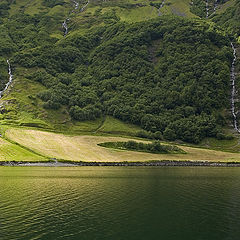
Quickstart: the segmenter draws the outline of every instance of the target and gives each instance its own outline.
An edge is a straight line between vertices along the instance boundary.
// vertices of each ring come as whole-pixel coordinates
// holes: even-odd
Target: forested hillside
[[[235,4],[227,9],[226,11],[220,14],[213,18],[214,19],[212,20],[225,29],[226,29],[230,32],[235,34],[238,38],[240,34],[240,0],[236,0]]]
[[[233,54],[230,42],[239,37],[239,0],[220,12],[226,1],[210,1],[207,10],[205,1],[195,0],[191,3],[190,1],[156,1],[147,3],[139,1],[103,1],[83,2],[62,0],[16,1],[5,0],[0,3],[0,86],[2,90],[8,80],[8,64],[5,60],[9,59],[14,73],[15,82],[9,94],[5,94],[2,103],[1,118],[3,123],[18,123],[20,118],[26,117],[46,122],[63,115],[68,116],[68,121],[86,121],[99,119],[107,115],[112,116],[126,122],[138,125],[143,129],[153,134],[158,139],[174,140],[178,139],[189,142],[198,143],[206,137],[217,137],[226,138],[222,129],[228,124],[229,118],[225,111],[230,108],[231,89],[230,84],[230,73],[233,60]],[[25,84],[30,86],[27,97],[23,93]],[[142,136],[150,133],[142,132]]]

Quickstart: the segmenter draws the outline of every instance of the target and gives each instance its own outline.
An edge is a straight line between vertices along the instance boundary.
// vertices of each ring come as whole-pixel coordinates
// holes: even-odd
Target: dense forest
[[[217,126],[225,123],[224,119],[215,111],[227,107],[229,95],[226,91],[229,83],[229,68],[232,56],[228,38],[216,33],[213,28],[211,31],[207,25],[200,25],[186,19],[166,17],[153,21],[131,25],[119,23],[103,28],[99,28],[85,36],[76,34],[56,43],[52,40],[46,39],[46,42],[36,49],[18,51],[13,58],[15,63],[27,68],[33,68],[38,67],[39,69],[27,77],[43,84],[49,89],[38,94],[45,103],[43,107],[57,109],[62,105],[68,105],[71,116],[77,120],[91,120],[107,114],[128,122],[140,125],[143,129],[153,132],[159,131],[167,140],[181,139],[185,141],[198,142],[206,136],[215,136],[218,132]],[[30,43],[34,46],[34,42],[30,39]],[[39,41],[43,41],[42,37]]]
[[[231,27],[233,19],[238,20],[239,16],[239,8],[229,8],[226,15],[213,17],[220,27],[203,21],[173,16],[163,16],[152,20],[131,24],[119,20],[114,11],[107,15],[96,12],[94,16],[105,23],[91,27],[91,31],[84,33],[76,32],[60,39],[51,35],[52,29],[57,25],[61,26],[63,16],[57,16],[51,17],[44,12],[32,15],[21,12],[9,16],[8,12],[10,1],[2,1],[0,9],[0,21],[2,21],[0,35],[0,70],[7,67],[6,57],[11,57],[11,63],[17,68],[29,69],[26,78],[40,83],[47,89],[38,93],[37,97],[43,101],[45,109],[57,110],[65,105],[72,119],[79,121],[93,120],[109,114],[123,121],[139,125],[146,131],[142,135],[153,134],[156,139],[174,140],[178,139],[189,142],[198,143],[205,137],[225,137],[222,133],[222,127],[226,125],[226,120],[222,110],[228,108],[230,94],[229,81],[230,69],[233,58],[230,42],[230,38],[220,25],[223,21],[226,27]],[[60,0],[56,1],[44,0],[43,4],[48,7],[61,6],[67,3]],[[7,71],[4,75],[0,75],[1,88],[7,80]]]

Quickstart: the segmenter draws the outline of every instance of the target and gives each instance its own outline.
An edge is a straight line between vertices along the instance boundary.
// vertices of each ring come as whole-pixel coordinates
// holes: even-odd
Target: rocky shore
[[[189,167],[193,166],[200,167],[240,167],[240,162],[220,162],[198,161],[171,161],[165,160],[167,161],[159,161],[137,162],[71,162],[65,161],[59,162],[17,162],[13,161],[9,162],[0,162],[0,166],[33,166],[52,167],[59,167],[86,166],[170,166]]]

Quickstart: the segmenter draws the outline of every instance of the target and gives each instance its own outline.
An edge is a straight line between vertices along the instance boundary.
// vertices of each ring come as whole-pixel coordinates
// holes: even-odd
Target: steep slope
[[[147,2],[143,1],[98,1],[88,2],[43,0],[23,1],[3,1],[0,18],[1,24],[0,52],[1,56],[0,65],[2,90],[8,79],[7,64],[6,60],[10,58],[10,62],[13,67],[14,81],[13,90],[3,97],[1,105],[1,123],[49,128],[71,127],[82,121],[91,121],[91,130],[98,129],[105,115],[110,115],[121,120],[135,124],[155,134],[156,138],[172,140],[178,139],[197,143],[206,137],[226,137],[222,130],[228,120],[224,111],[230,107],[229,101],[231,90],[229,86],[230,72],[233,56],[229,38],[221,27],[228,26],[220,23],[225,16],[230,16],[229,11],[238,17],[238,12],[230,8],[215,17],[209,14],[221,26],[218,27],[209,21],[200,20],[198,16],[205,18],[203,13],[199,14],[194,10],[194,6],[200,6],[198,1],[180,1],[176,0]],[[215,1],[208,1],[209,7],[217,14],[223,1],[218,1],[218,8],[214,9]],[[180,17],[172,17],[168,15],[178,15],[195,19],[189,20]],[[67,25],[67,33],[63,25],[64,21]],[[228,25],[232,29],[231,24],[235,26],[234,22]],[[206,15],[206,4],[204,10]],[[230,23],[232,18],[228,17]]]
[[[223,4],[229,4],[227,3],[231,2],[235,0],[193,0],[191,3],[191,12],[202,18],[210,18],[219,12],[220,8],[223,12],[224,11],[224,7],[228,8]]]
[[[219,25],[226,29],[230,32],[236,35],[236,37],[239,37],[240,33],[240,1],[238,0],[236,0],[234,5],[226,9],[226,11],[214,17],[213,20],[215,22]]]
[[[141,125],[144,129],[154,132],[158,131],[171,141],[177,138],[187,141],[196,142],[207,136],[214,136],[218,133],[217,126],[222,123],[214,113],[218,109],[227,107],[229,93],[224,92],[228,85],[229,66],[231,58],[231,54],[227,38],[209,29],[208,25],[197,23],[179,18],[171,18],[167,17],[158,20],[134,25],[116,24],[103,28],[99,28],[85,36],[77,34],[70,36],[63,40],[52,44],[50,49],[47,44],[35,49],[25,49],[16,53],[13,58],[15,63],[24,68],[31,68],[31,74],[24,74],[27,78],[43,84],[48,90],[40,92],[38,96],[45,102],[43,106],[48,109],[58,109],[62,106],[66,106],[73,119],[80,120],[94,120],[105,114],[112,115],[120,119]]]

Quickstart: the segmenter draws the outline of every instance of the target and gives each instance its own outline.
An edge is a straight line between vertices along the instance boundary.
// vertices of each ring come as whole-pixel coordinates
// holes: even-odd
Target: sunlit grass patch
[[[156,154],[141,152],[127,151],[103,148],[97,145],[103,142],[120,142],[132,140],[131,138],[126,138],[110,136],[69,136],[48,132],[32,130],[16,129],[8,129],[6,132],[6,137],[17,143],[38,153],[48,157],[73,161],[85,161],[89,162],[93,161],[108,161],[112,162],[133,161],[167,160],[174,160],[178,161],[182,160],[199,161],[212,161],[217,162],[221,161],[230,162],[236,162],[240,161],[240,153],[232,153],[213,150],[177,145],[180,148],[188,154]],[[142,141],[148,143],[150,141]]]
[[[11,143],[5,140],[0,138],[0,161],[25,161],[30,162],[45,161],[49,159],[47,159],[19,146]]]

